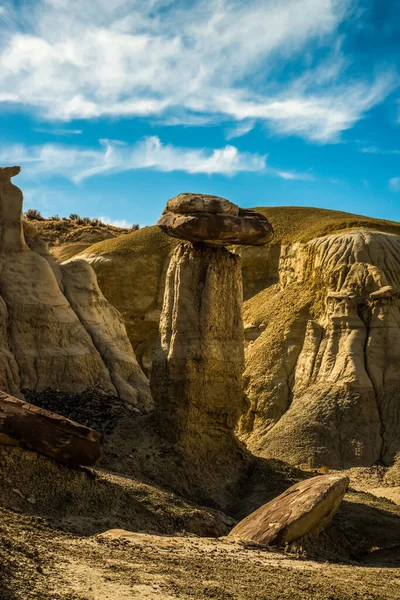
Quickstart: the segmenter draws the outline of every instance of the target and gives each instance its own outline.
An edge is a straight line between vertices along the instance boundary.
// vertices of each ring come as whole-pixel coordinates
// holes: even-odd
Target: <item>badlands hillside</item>
[[[19,167],[0,169],[0,340],[0,598],[5,600],[202,599],[239,600],[294,599],[397,599],[400,593],[400,467],[399,452],[400,400],[397,389],[399,243],[400,225],[342,213],[303,208],[262,208],[245,211],[225,199],[185,193],[168,202],[158,226],[129,233],[113,231],[108,239],[86,246],[90,235],[79,231],[57,237],[49,226],[22,222],[22,193],[10,180],[19,173]]]
[[[244,296],[244,323],[246,343],[245,389],[248,404],[237,431],[252,452],[260,456],[281,459],[296,465],[303,464],[313,467],[346,468],[376,464],[391,465],[400,449],[400,424],[397,363],[400,357],[400,315],[398,306],[400,290],[400,224],[329,210],[294,207],[258,208],[258,211],[269,219],[276,233],[272,242],[264,246],[236,246],[231,249],[241,255]],[[78,256],[94,268],[101,288],[106,297],[121,312],[137,357],[145,372],[149,376],[157,338],[167,269],[171,254],[179,242],[154,227],[148,228],[90,246]]]
[[[92,219],[73,214],[68,217],[61,217],[55,216],[44,219],[37,210],[29,210],[24,216],[24,227],[27,234],[35,230],[42,240],[47,243],[53,254],[59,262],[66,260],[84,250],[92,244],[132,232],[133,228],[139,228],[135,224],[132,229],[127,229],[118,227],[105,223],[98,219]]]

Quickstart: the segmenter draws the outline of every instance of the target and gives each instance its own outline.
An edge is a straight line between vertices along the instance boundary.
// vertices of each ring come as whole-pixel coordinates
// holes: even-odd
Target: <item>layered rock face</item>
[[[354,231],[321,237],[283,253],[280,264],[280,285],[264,292],[264,312],[271,309],[264,328],[247,350],[247,390],[252,407],[242,421],[240,430],[251,448],[265,457],[277,457],[296,464],[325,465],[337,468],[372,464],[380,460],[389,465],[400,448],[400,397],[399,393],[400,325],[400,238],[396,235],[366,230]]]
[[[52,258],[43,243],[33,238],[27,238],[32,248],[26,244],[22,229],[22,192],[12,184],[10,178],[20,172],[18,167],[0,169],[0,389],[20,397],[23,389],[40,391],[51,388],[67,392],[76,392],[98,387],[106,393],[119,396],[140,410],[151,409],[152,402],[148,384],[138,365],[132,349],[127,339],[123,322],[117,312],[110,307],[98,288],[94,274],[87,264],[59,266]]]
[[[148,377],[150,376],[153,356],[156,347],[165,286],[165,279],[171,255],[177,244],[177,241],[165,235],[156,227],[147,227],[128,235],[121,236],[116,240],[95,245],[77,257],[89,263],[96,273],[100,288],[110,303],[117,308],[124,320],[129,338],[141,367]]]
[[[241,255],[244,296],[244,317],[246,350],[245,389],[250,405],[240,424],[239,434],[254,453],[298,464],[306,463],[314,467],[325,465],[334,468],[372,464],[382,459],[389,464],[400,448],[398,437],[398,396],[396,379],[397,289],[400,269],[397,254],[400,226],[396,223],[319,209],[286,207],[260,209],[272,222],[275,232],[274,242],[266,247],[237,246],[233,249]],[[85,257],[93,264],[105,295],[122,311],[139,357],[150,368],[161,306],[167,265],[177,241],[151,227],[120,238],[115,247],[106,242],[92,248]]]
[[[234,435],[234,428],[245,407],[242,376],[244,366],[241,263],[240,258],[226,249],[182,243],[177,248],[172,256],[166,279],[164,302],[160,322],[160,345],[154,356],[151,385],[156,405],[157,420],[163,437],[169,441],[181,455],[184,466],[200,498],[212,497],[212,488],[220,490],[229,485],[234,486],[242,474],[243,452]],[[213,198],[213,208],[220,200]],[[220,231],[222,245],[225,231]],[[221,201],[221,211],[226,205]]]
[[[204,486],[222,490],[226,483],[226,474],[235,482],[242,469],[241,450],[234,436],[235,426],[245,407],[242,378],[244,364],[243,341],[243,326],[241,310],[241,283],[240,260],[225,249],[199,248],[183,244],[176,249],[168,269],[164,302],[160,323],[161,343],[154,356],[151,385],[156,407],[157,420],[163,437],[174,445],[183,458],[184,468],[195,483],[199,496],[205,498]]]
[[[121,235],[116,239],[94,244],[78,256],[90,263],[96,273],[100,287],[108,301],[119,310],[123,317],[129,337],[140,365],[146,374],[150,374],[153,354],[157,339],[159,322],[162,306],[166,273],[171,255],[177,244],[178,239],[164,235],[158,227],[146,227],[127,235]],[[336,211],[303,207],[263,207],[254,210],[262,213],[272,224],[275,232],[273,242],[264,246],[234,246],[230,249],[242,257],[242,273],[244,300],[246,301],[279,281],[279,263],[286,260],[286,253],[290,252],[294,263],[298,237],[305,237],[307,241],[335,229],[349,229],[360,226],[381,228],[385,231],[400,232],[400,225],[396,223],[380,221]],[[253,329],[250,321],[250,336],[257,336],[259,332]]]

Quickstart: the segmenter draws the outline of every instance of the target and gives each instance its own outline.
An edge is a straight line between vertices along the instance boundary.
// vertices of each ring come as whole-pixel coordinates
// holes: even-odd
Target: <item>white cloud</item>
[[[400,177],[394,177],[389,180],[389,189],[394,192],[399,192],[400,190]]]
[[[132,223],[127,223],[129,222],[125,219],[116,220],[111,218],[107,216],[102,215],[98,217],[97,217],[100,221],[106,224],[108,224],[112,226],[123,228],[130,228],[132,225]]]
[[[44,133],[49,135],[62,136],[69,136],[80,135],[84,132],[80,128],[79,130],[59,128],[35,128],[34,131],[40,133]]]
[[[146,168],[167,172],[177,170],[195,174],[196,173],[233,175],[242,171],[262,171],[265,166],[266,156],[238,151],[233,145],[211,150],[205,149],[181,148],[162,143],[157,136],[145,138],[130,146],[113,140],[101,140],[102,147],[95,149],[85,149],[52,144],[30,147],[16,145],[0,150],[0,160],[3,164],[20,163],[25,167],[25,173],[30,177],[39,177],[44,173],[50,175],[62,175],[77,183],[94,175]]]
[[[60,175],[78,183],[93,176],[101,174],[109,174],[138,169],[151,169],[164,172],[183,171],[192,174],[218,174],[232,176],[240,172],[264,172],[288,180],[315,180],[315,176],[275,168],[266,164],[267,156],[254,153],[241,152],[231,144],[219,149],[184,148],[162,143],[156,135],[142,139],[131,146],[114,140],[101,140],[101,147],[90,149],[52,144],[37,146],[14,145],[0,150],[0,164],[22,164],[26,176],[34,180],[42,177]]]
[[[400,154],[400,150],[384,150],[379,148],[375,146],[367,146],[360,149],[361,153],[374,154],[393,155],[397,155]]]
[[[255,121],[246,119],[233,127],[228,129],[225,134],[226,139],[229,140],[244,136],[248,133],[253,129],[255,125]]]
[[[0,101],[17,102],[38,111],[47,118],[67,121],[76,118],[87,119],[103,116],[150,116],[171,123],[225,120],[260,120],[280,134],[294,134],[320,142],[334,140],[340,132],[350,127],[394,88],[394,77],[389,73],[381,73],[373,80],[352,81],[345,78],[349,61],[343,57],[337,29],[353,4],[352,0],[252,0],[245,2],[235,0],[193,1],[185,5],[178,0],[89,0],[32,0],[29,12],[23,4],[23,26],[17,15],[0,34]],[[282,71],[292,60],[301,58],[310,47],[333,47],[330,56],[307,68],[302,76],[282,82]]]
[[[18,102],[19,99],[17,95],[12,93],[4,92],[0,92],[0,103],[3,102]]]
[[[283,179],[293,181],[293,180],[310,181],[317,181],[316,177],[310,173],[299,173],[295,171],[286,171],[274,168],[267,166],[266,171],[271,174],[279,177]]]

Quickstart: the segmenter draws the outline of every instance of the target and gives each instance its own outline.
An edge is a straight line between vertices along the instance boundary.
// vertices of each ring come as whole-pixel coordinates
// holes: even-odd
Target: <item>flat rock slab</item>
[[[291,487],[278,497],[258,509],[237,524],[230,533],[228,537],[270,545],[283,545],[294,541],[308,534],[318,535],[330,522],[340,505],[349,485],[349,478],[345,476],[327,475],[313,478],[303,481]]]
[[[239,216],[239,206],[226,199],[212,195],[188,193],[182,193],[167,202],[166,210],[170,212],[183,214],[190,213],[226,214],[233,216]]]
[[[102,445],[100,435],[95,431],[59,415],[22,401],[0,391],[0,444],[7,445],[17,445],[54,459],[65,464],[89,466],[94,464],[102,457]]]
[[[264,215],[252,210],[243,210],[226,199],[208,195],[186,193],[169,200],[161,218],[157,224],[162,231],[172,237],[215,247],[224,247],[232,244],[260,246],[270,242],[273,237],[273,230],[271,225]]]

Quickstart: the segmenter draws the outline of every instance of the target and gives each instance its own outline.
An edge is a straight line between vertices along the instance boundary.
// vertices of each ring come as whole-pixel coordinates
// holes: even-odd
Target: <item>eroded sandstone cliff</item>
[[[0,389],[11,394],[21,397],[24,389],[40,391],[50,388],[66,392],[81,391],[96,387],[111,395],[119,396],[140,410],[148,410],[152,405],[148,382],[141,371],[128,340],[121,317],[107,302],[98,287],[94,273],[85,262],[60,266],[52,258],[43,242],[29,237],[30,248],[26,243],[22,227],[22,192],[11,183],[11,178],[19,173],[19,167],[0,169]]]
[[[399,285],[400,281],[400,238],[396,235],[370,230],[356,229],[351,231],[325,236],[285,249],[280,260],[280,283],[252,299],[247,308],[246,318],[253,320],[253,329],[261,319],[267,324],[259,332],[259,337],[248,346],[246,374],[250,410],[242,420],[241,430],[250,448],[265,456],[275,456],[294,463],[306,463],[316,466],[324,464],[336,468],[372,464],[379,461],[389,464],[400,449],[400,400],[398,391],[400,339]]]
[[[336,467],[373,464],[381,460],[390,463],[399,451],[399,405],[396,379],[398,323],[397,290],[400,271],[398,251],[400,224],[340,212],[306,208],[283,207],[259,209],[271,222],[275,231],[275,241],[264,247],[234,247],[235,252],[241,254],[244,297],[244,322],[246,347],[245,388],[251,406],[242,418],[239,433],[253,451],[263,456],[279,458],[296,464],[307,463]],[[81,257],[90,261],[97,273],[103,293],[122,311],[140,360],[150,369],[161,307],[167,264],[176,243],[152,227],[93,246]]]

